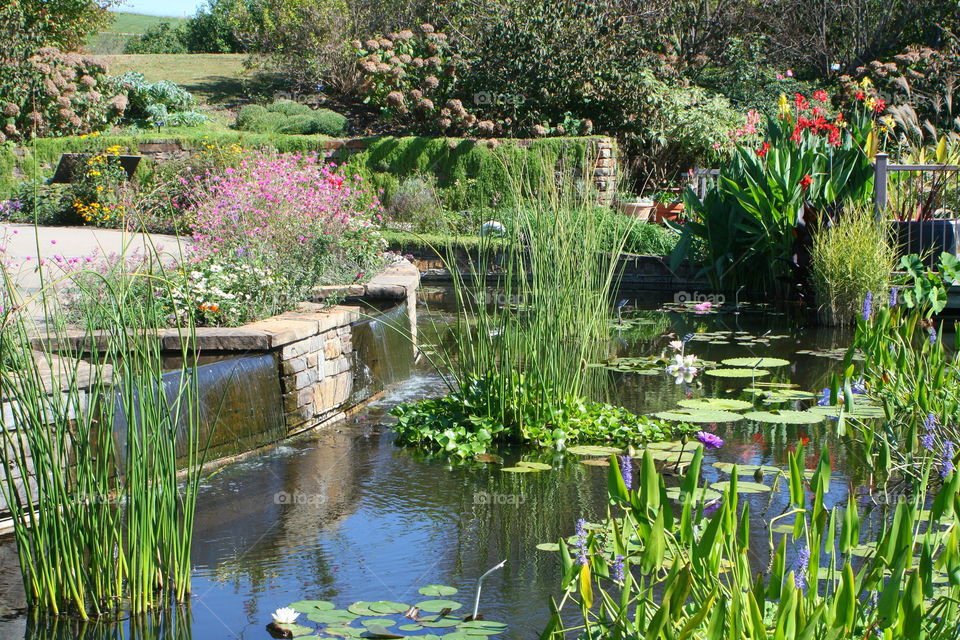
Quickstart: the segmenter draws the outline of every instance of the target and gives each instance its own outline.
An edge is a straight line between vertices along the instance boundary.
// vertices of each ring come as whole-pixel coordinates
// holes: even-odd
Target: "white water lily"
[[[697,360],[696,355],[688,355],[676,354],[674,357],[674,363],[665,367],[668,374],[674,376],[676,384],[691,383],[698,370],[694,365]]]
[[[283,607],[276,610],[272,615],[274,622],[278,624],[293,624],[300,615],[298,612],[288,607]]]
[[[680,340],[674,340],[669,343],[669,345],[673,350],[682,352],[684,348],[684,342]]]

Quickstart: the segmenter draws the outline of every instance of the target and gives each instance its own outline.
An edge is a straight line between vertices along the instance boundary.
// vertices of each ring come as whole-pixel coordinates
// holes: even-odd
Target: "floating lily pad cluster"
[[[738,331],[718,330],[720,331],[700,332],[692,334],[690,340],[694,342],[703,342],[716,345],[732,345],[751,346],[756,345],[765,346],[770,345],[772,341],[786,339],[792,337],[786,334],[770,334],[755,335],[745,331]]]
[[[641,375],[661,375],[667,366],[673,364],[675,360],[654,355],[649,356],[631,357],[618,357],[590,366],[599,366],[614,371],[625,373],[633,373]],[[691,366],[700,369],[713,366],[717,363],[705,360],[698,359],[693,362]]]
[[[832,349],[824,349],[802,350],[794,352],[798,355],[804,355],[831,359],[836,360],[842,360],[846,357],[847,349],[845,348],[836,348]],[[856,352],[853,357],[853,361],[863,361],[863,354]]]
[[[306,617],[306,621],[275,622],[267,627],[273,636],[308,640],[314,638],[338,639],[351,638],[386,638],[391,639],[411,637],[420,640],[480,640],[502,633],[508,628],[506,624],[482,619],[472,620],[461,614],[462,604],[449,598],[457,593],[457,588],[442,585],[429,585],[418,590],[425,599],[412,604],[389,601],[359,601],[339,610],[332,602],[320,600],[308,600],[291,603],[288,608]],[[310,621],[316,626],[306,626]]]
[[[716,398],[700,398],[696,399],[681,400],[677,409],[655,413],[655,417],[665,420],[693,423],[727,423],[747,419],[759,422],[781,424],[814,424],[822,421],[831,413],[822,409],[834,410],[832,407],[817,407],[807,410],[773,409],[764,411],[754,409],[753,403],[743,400]],[[810,399],[817,396],[807,393],[800,394],[791,389],[762,389],[754,387],[753,390],[781,400],[790,392],[800,399]]]

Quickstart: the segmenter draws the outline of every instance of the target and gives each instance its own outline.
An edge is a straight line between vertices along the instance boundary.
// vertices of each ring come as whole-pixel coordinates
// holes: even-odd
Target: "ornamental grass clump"
[[[896,252],[889,242],[887,226],[873,217],[872,212],[862,208],[853,208],[840,215],[836,224],[819,232],[814,237],[811,254],[813,284],[816,295],[820,322],[830,325],[848,325],[853,323],[858,314],[869,316],[873,306],[888,298],[888,280],[896,265]],[[869,297],[871,304],[865,304]]]

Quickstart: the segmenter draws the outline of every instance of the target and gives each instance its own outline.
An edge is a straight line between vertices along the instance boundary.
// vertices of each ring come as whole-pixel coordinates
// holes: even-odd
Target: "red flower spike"
[[[808,189],[812,182],[812,178],[809,174],[805,174],[799,182],[801,189],[805,190]]]
[[[771,146],[769,142],[764,142],[759,149],[755,150],[758,157],[763,158],[768,152]]]
[[[813,93],[813,98],[819,102],[824,103],[828,101],[829,97],[826,91],[822,90],[818,90]]]

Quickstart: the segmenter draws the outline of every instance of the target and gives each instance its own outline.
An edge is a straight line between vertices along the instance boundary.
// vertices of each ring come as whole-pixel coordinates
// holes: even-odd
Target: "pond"
[[[402,382],[347,423],[283,444],[224,467],[205,481],[199,498],[193,552],[194,571],[192,604],[180,619],[152,630],[89,627],[87,638],[201,638],[205,640],[269,638],[265,629],[273,610],[304,598],[331,600],[342,608],[358,600],[386,600],[412,604],[424,599],[416,589],[433,583],[459,588],[456,600],[471,604],[477,576],[504,559],[507,565],[486,580],[479,609],[487,618],[509,624],[505,638],[531,638],[540,632],[547,619],[547,598],[558,593],[559,559],[555,553],[536,549],[536,545],[572,535],[577,518],[595,521],[606,513],[606,467],[584,464],[578,456],[516,450],[499,452],[508,466],[522,456],[551,464],[552,471],[516,474],[478,463],[455,467],[394,445],[388,412],[396,403],[444,393],[445,385],[422,358]],[[790,364],[774,369],[764,382],[796,384],[802,390],[820,392],[838,366],[837,361],[800,352],[841,348],[850,335],[830,330],[801,329],[787,317],[766,309],[733,314],[697,314],[653,311],[660,303],[649,299],[631,302],[614,344],[619,356],[642,356],[667,350],[668,335],[694,335],[685,349],[711,362],[751,355],[785,358]],[[710,463],[725,462],[786,467],[786,452],[801,442],[808,443],[808,467],[817,463],[822,445],[830,443],[835,472],[827,507],[846,501],[849,488],[867,484],[854,452],[833,441],[829,419],[815,425],[781,425],[744,421],[705,427],[726,440],[726,446],[707,455],[704,474],[712,482],[729,477]],[[673,376],[610,372],[612,399],[641,414],[676,408],[678,400],[714,396],[741,397],[751,381],[698,375],[692,384],[676,384]],[[23,604],[12,542],[3,545],[2,605],[9,618],[0,624],[0,638],[78,638],[78,630],[71,624],[32,626],[14,611]],[[427,345],[442,338],[449,315],[443,308],[448,291],[424,291],[433,310],[420,312],[420,338]],[[769,519],[785,511],[789,501],[787,483],[764,479],[774,490],[748,495],[754,517]],[[766,534],[752,544],[758,568],[765,563]]]

